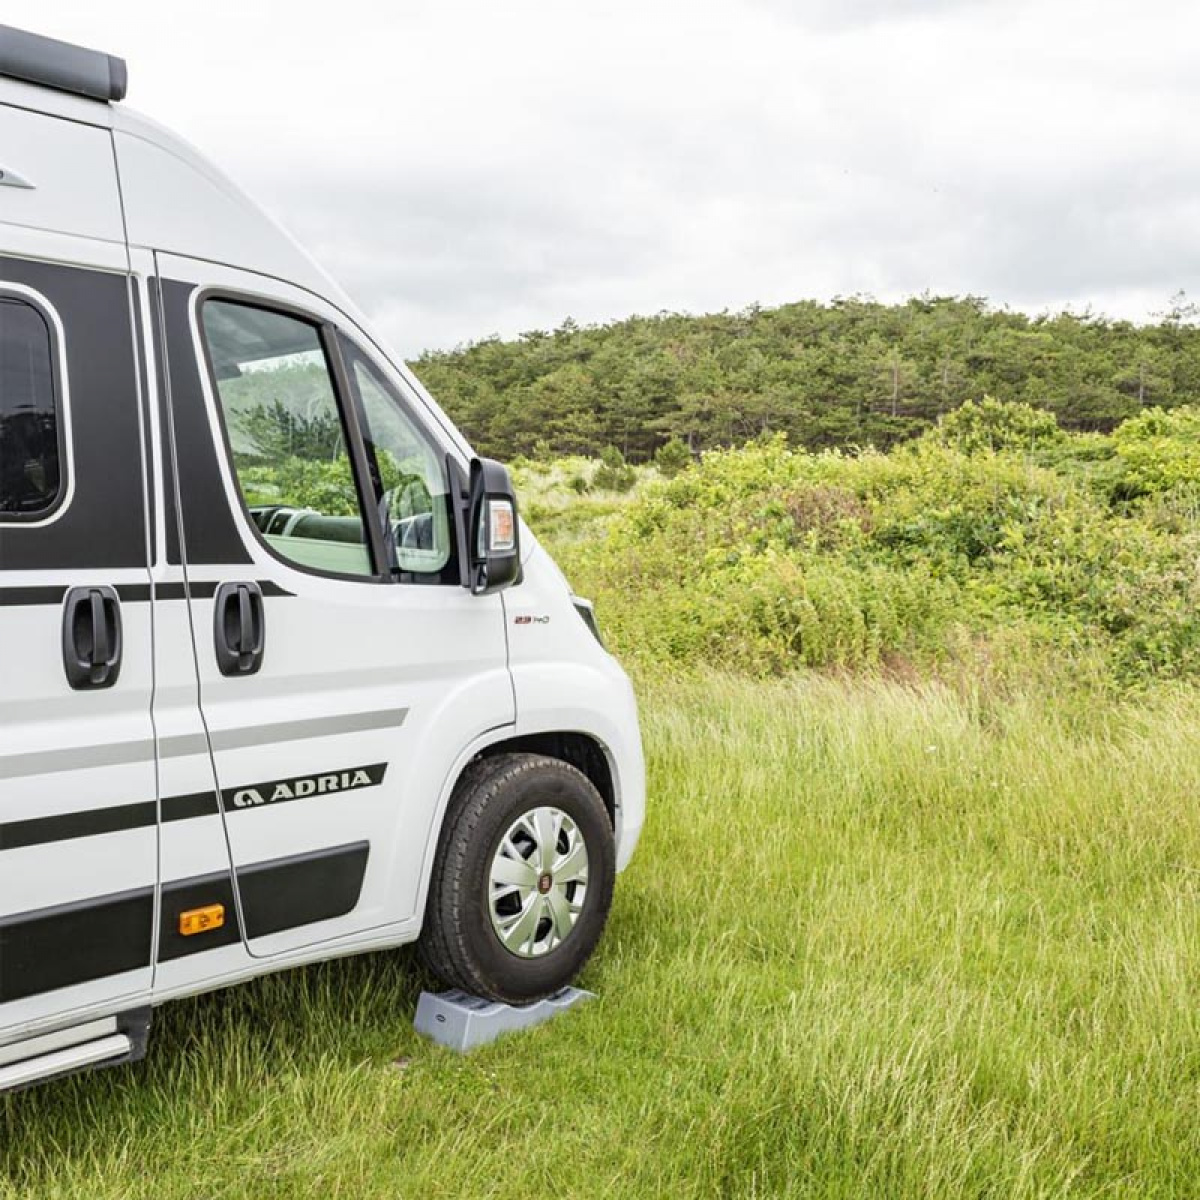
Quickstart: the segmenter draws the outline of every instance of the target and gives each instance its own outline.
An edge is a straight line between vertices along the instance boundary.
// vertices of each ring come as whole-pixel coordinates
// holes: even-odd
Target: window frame
[[[7,512],[0,509],[0,527],[31,529],[48,525],[61,518],[67,510],[74,495],[74,469],[69,390],[62,320],[53,304],[41,293],[20,283],[0,281],[0,302],[14,301],[30,308],[39,316],[48,333],[51,394],[55,418],[59,473],[58,487],[54,500],[50,505],[32,512]]]
[[[368,490],[377,490],[366,454],[357,404],[350,388],[341,356],[336,323],[298,306],[277,299],[221,287],[197,287],[192,303],[202,365],[212,395],[225,456],[243,518],[257,544],[277,561],[292,570],[325,579],[368,584],[389,584],[393,581],[383,537],[373,514],[377,511],[378,497],[371,502]],[[329,571],[286,557],[266,539],[251,515],[234,457],[228,422],[221,397],[204,320],[204,306],[212,300],[286,317],[315,329],[324,359],[337,409],[366,538],[364,543],[372,571],[363,574]]]

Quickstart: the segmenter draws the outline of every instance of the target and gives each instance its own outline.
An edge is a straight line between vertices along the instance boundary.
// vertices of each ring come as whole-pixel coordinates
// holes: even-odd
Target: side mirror
[[[516,498],[507,470],[499,463],[489,459],[475,459],[471,462],[465,525],[467,569],[465,583],[475,595],[488,594],[498,591],[514,583],[520,575],[519,527]]]

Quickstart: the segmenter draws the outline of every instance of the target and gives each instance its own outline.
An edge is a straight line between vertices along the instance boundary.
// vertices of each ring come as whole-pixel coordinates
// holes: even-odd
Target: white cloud
[[[1200,173],[1190,126],[1200,89],[1193,58],[1200,20],[1188,3],[1151,0],[1135,8],[1105,0],[810,0],[645,0],[581,6],[535,0],[378,3],[343,0],[331,21],[327,5],[212,1],[199,13],[140,1],[102,10],[81,0],[55,5],[10,0],[5,20],[126,55],[133,102],[197,142],[308,243],[406,353],[488,334],[666,308],[701,310],[870,291],[889,299],[921,291],[968,292],[1029,310],[1075,305],[1143,319],[1180,286],[1200,291]]]

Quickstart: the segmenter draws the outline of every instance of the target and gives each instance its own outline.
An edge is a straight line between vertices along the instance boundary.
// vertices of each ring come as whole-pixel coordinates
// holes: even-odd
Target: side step
[[[114,1066],[140,1060],[145,1056],[152,1010],[145,1008],[28,1039],[19,1043],[0,1047],[0,1092],[19,1090],[88,1069]]]

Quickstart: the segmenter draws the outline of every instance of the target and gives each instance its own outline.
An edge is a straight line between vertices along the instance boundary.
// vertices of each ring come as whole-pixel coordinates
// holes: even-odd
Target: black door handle
[[[107,586],[71,588],[65,597],[62,632],[62,643],[64,667],[69,686],[75,690],[103,689],[115,685],[120,674],[123,646],[122,626],[119,597],[114,588]]]
[[[265,642],[265,611],[261,587],[255,581],[221,584],[216,592],[214,618],[214,640],[217,663],[222,674],[227,676],[252,675],[260,669],[263,661]]]

